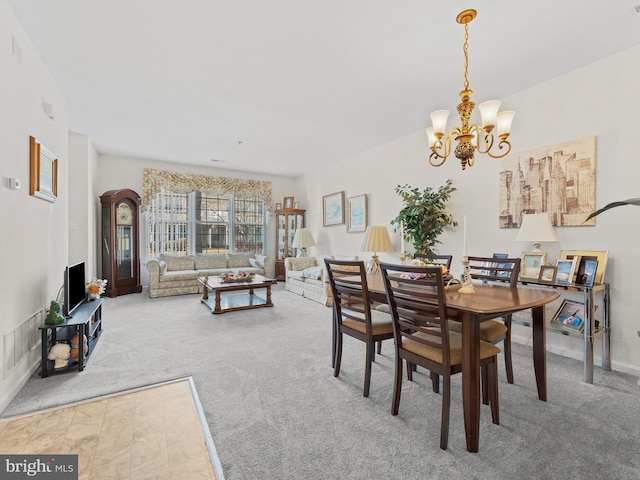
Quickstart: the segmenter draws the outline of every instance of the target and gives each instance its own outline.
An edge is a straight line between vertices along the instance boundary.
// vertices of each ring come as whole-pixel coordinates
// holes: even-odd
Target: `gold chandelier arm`
[[[473,124],[470,129],[470,133],[474,134],[477,139],[477,143],[476,147],[479,154],[487,154],[492,147],[494,142],[494,137],[492,133],[486,131],[477,124]]]
[[[500,150],[506,147],[506,151],[501,154],[497,155],[494,154],[490,152],[487,152],[488,155],[493,158],[502,158],[509,154],[511,150],[511,145],[509,141],[505,139],[501,140],[498,144],[498,149]]]
[[[444,136],[443,139],[437,140],[431,148],[432,153],[429,158],[429,163],[433,166],[441,166],[447,158],[451,152],[452,139],[457,135],[461,133],[459,127],[453,127],[445,138]]]

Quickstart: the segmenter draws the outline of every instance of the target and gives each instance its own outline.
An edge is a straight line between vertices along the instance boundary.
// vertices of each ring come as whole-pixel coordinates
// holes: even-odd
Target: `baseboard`
[[[583,353],[582,349],[578,350],[569,349],[547,343],[547,351],[554,354],[577,360],[581,362],[583,361]],[[611,364],[611,370],[639,377],[640,377],[640,367],[620,362],[616,362],[612,357]],[[532,346],[532,339],[531,335],[527,336],[515,335],[513,330],[512,333],[512,342],[527,346]],[[602,357],[594,354],[594,365],[601,368],[602,366]]]
[[[18,382],[11,386],[8,392],[5,393],[0,399],[0,415],[3,412],[15,397],[26,384],[35,372],[39,369],[40,365],[40,361],[36,361],[32,367],[25,372]]]

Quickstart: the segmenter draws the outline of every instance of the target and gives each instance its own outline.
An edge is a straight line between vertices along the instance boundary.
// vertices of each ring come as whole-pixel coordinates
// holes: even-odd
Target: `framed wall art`
[[[347,198],[347,232],[351,233],[358,232],[365,232],[367,225],[367,202],[366,194]]]
[[[571,284],[573,281],[576,266],[576,262],[577,258],[573,258],[569,260],[565,259],[566,260],[559,259],[557,262],[556,283],[566,285]]]
[[[529,252],[523,254],[521,270],[520,277],[524,278],[539,279],[540,268],[547,263],[547,253],[543,252]]]
[[[327,226],[344,224],[344,191],[323,196],[323,225]]]
[[[57,196],[58,170],[58,161],[54,154],[32,136],[30,138],[30,195],[50,202],[54,202]]]
[[[577,271],[575,282],[578,285],[583,285],[587,287],[591,287],[594,283],[598,265],[598,261],[594,259],[585,258],[581,258]]]
[[[553,226],[595,226],[595,218],[585,222],[589,214],[596,210],[595,200],[596,184],[596,136],[592,136],[564,142],[510,155],[501,160],[499,177],[499,228],[519,228],[524,214],[531,213],[548,213]]]

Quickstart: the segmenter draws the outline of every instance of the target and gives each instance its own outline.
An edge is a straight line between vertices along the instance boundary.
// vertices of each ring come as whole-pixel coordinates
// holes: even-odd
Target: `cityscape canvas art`
[[[595,219],[585,222],[586,217],[595,210],[595,192],[596,180],[595,176],[596,136],[589,137],[511,155],[501,160],[500,173],[499,228],[519,228],[524,214],[535,213],[548,213],[554,226],[571,226],[594,225]]]

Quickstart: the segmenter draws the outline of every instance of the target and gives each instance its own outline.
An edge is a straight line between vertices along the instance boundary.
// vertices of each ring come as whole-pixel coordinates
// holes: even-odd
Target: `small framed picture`
[[[556,283],[559,284],[568,285],[572,283],[575,269],[576,262],[577,258],[575,257],[570,260],[558,260],[557,262]]]
[[[558,258],[564,260],[569,260],[573,258],[578,257],[576,264],[576,270],[574,274],[576,273],[582,259],[597,260],[598,262],[594,282],[597,283],[604,283],[604,279],[606,270],[608,255],[608,251],[591,251],[569,250],[562,250]]]
[[[367,225],[367,212],[366,193],[358,196],[347,198],[347,233],[360,232],[365,232]]]
[[[297,209],[301,208],[300,207],[299,202],[295,202],[294,204],[294,208]]]
[[[282,208],[282,203],[276,203],[276,210],[281,210]]]
[[[557,266],[543,265],[540,269],[538,281],[543,282],[550,283],[554,283],[556,278],[557,270]]]
[[[546,264],[547,260],[547,253],[543,252],[529,252],[523,254],[522,267],[520,277],[527,278],[538,279],[541,267]]]
[[[292,209],[294,206],[294,197],[284,197],[283,201],[284,209]]]
[[[559,308],[550,322],[551,326],[564,330],[579,333],[584,332],[585,320],[584,304],[571,300],[564,300]]]
[[[587,287],[593,286],[597,270],[598,264],[597,260],[585,258],[581,258],[577,271],[575,283],[578,285],[583,285]]]
[[[338,225],[344,224],[344,193],[343,191],[323,196],[323,226]]]
[[[38,141],[35,137],[31,136],[30,139],[30,195],[52,203],[56,200],[58,193],[58,160],[53,153]]]

